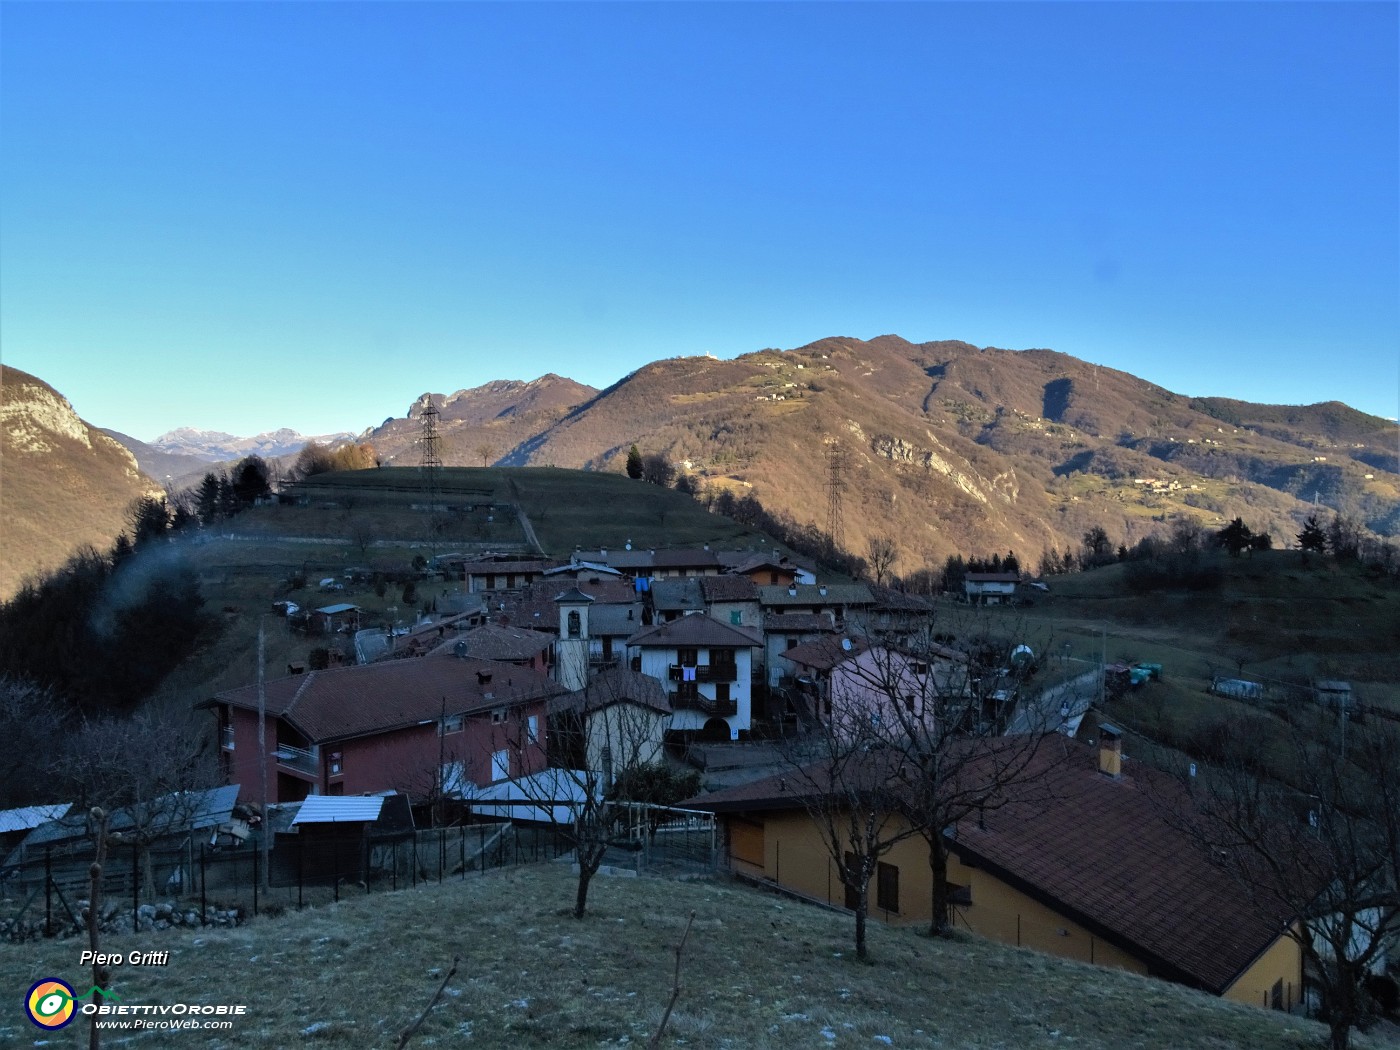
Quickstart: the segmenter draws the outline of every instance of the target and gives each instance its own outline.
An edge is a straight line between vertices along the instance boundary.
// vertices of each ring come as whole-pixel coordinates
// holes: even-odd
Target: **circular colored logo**
[[[75,1012],[75,997],[73,988],[63,980],[48,978],[35,983],[29,991],[26,1001],[26,1010],[31,1021],[39,1027],[52,1030],[64,1027],[73,1020]]]

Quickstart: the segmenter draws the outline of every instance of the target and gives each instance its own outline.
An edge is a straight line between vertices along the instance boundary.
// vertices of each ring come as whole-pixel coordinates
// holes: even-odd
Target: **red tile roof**
[[[761,646],[762,640],[746,629],[725,624],[707,615],[693,613],[669,622],[644,629],[626,640],[629,646],[660,648],[699,647],[728,647],[743,648]]]
[[[1282,935],[1290,916],[1262,914],[1228,870],[1214,863],[1168,814],[1170,806],[1184,801],[1171,778],[1136,765],[1118,780],[1099,773],[1097,750],[1069,740],[1041,750],[1044,780],[1012,790],[1013,799],[1000,808],[989,808],[981,819],[962,820],[947,840],[953,852],[1146,962],[1154,973],[1220,995]],[[726,813],[800,808],[800,773],[771,777],[681,802],[680,806]]]
[[[323,670],[276,679],[265,683],[266,713],[287,721],[313,743],[364,736],[437,720],[445,708],[447,715],[467,714],[544,699],[565,691],[545,675],[513,665],[443,656],[419,658]],[[256,711],[258,707],[257,686],[247,686],[215,694],[214,702]],[[480,676],[490,674],[491,681],[483,683]]]
[[[555,635],[526,628],[488,624],[446,639],[431,651],[431,655],[465,656],[471,659],[510,662],[520,660],[529,660],[553,644]]]
[[[705,602],[720,602],[756,601],[758,597],[757,587],[750,577],[737,575],[699,576],[698,581]]]

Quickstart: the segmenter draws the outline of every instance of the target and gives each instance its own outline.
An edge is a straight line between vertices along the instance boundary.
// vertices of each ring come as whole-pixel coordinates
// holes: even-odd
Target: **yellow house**
[[[1288,932],[1290,917],[1261,915],[1240,885],[1163,816],[1152,773],[1134,766],[1129,774],[1118,760],[1117,741],[1106,734],[1102,752],[1066,739],[1063,762],[1057,759],[1024,798],[959,823],[945,833],[957,925],[987,938],[1064,957],[1175,981],[1231,1000],[1289,1010],[1302,999],[1302,956]],[[794,792],[794,778],[781,775],[693,799],[683,805],[719,814],[730,869],[737,874],[828,905],[852,907],[816,824]],[[917,835],[903,840],[882,858],[868,893],[871,917],[898,924],[927,924],[931,913],[931,879],[926,842]]]

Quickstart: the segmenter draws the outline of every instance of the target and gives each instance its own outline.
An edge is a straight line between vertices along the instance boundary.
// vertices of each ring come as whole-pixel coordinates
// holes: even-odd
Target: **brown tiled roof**
[[[619,702],[631,702],[651,709],[660,714],[671,714],[672,710],[664,683],[654,677],[620,666],[615,666],[606,669],[591,681],[585,689],[554,698],[549,705],[550,713],[581,710],[596,711]]]
[[[839,664],[864,652],[869,646],[862,641],[827,636],[817,640],[795,646],[780,653],[783,658],[795,664],[820,670],[829,670]],[[849,642],[850,649],[843,647],[842,641]]]
[[[704,600],[699,583],[700,578],[688,577],[656,580],[651,585],[650,591],[652,607],[658,610],[699,610],[704,608]]]
[[[749,577],[740,575],[699,576],[698,582],[705,601],[710,603],[721,602],[756,601],[758,596],[757,587]]]
[[[871,585],[870,590],[877,608],[885,610],[917,613],[932,612],[935,607],[930,600],[922,596],[911,594],[885,586]]]
[[[727,625],[707,615],[693,614],[681,617],[671,622],[644,629],[627,640],[629,646],[670,648],[681,647],[756,647],[762,644],[761,640],[744,628]]]
[[[651,562],[652,568],[720,568],[719,562],[714,552],[703,549],[659,549],[654,552]]]
[[[443,655],[456,656],[464,653],[467,658],[478,660],[510,661],[529,660],[553,643],[554,635],[522,627],[486,624],[446,640],[431,651],[431,655]]]
[[[988,808],[980,819],[961,820],[947,842],[953,852],[1144,961],[1158,974],[1220,995],[1283,933],[1290,916],[1262,914],[1226,868],[1216,865],[1166,814],[1166,805],[1182,801],[1170,778],[1138,766],[1117,780],[1098,773],[1097,750],[1067,739],[1039,753],[1044,779],[1010,789],[1014,799],[999,808]],[[736,812],[801,808],[800,775],[775,776],[681,802],[681,807]]]
[[[487,574],[518,574],[527,573],[540,574],[546,570],[559,566],[560,562],[556,560],[484,560],[463,562],[460,569],[467,573],[480,575]]]
[[[511,625],[542,628],[557,631],[559,624],[559,606],[554,602],[557,595],[571,588],[556,578],[532,584],[521,590],[516,598],[505,597],[489,604],[486,611],[489,618],[498,621],[503,615]],[[585,579],[572,584],[580,591],[595,600],[590,609],[590,616],[594,615],[601,604],[634,604],[640,601],[631,583],[608,578],[595,583]]]
[[[874,601],[866,584],[798,584],[791,588],[781,585],[760,586],[760,602],[764,607],[801,606],[826,606],[847,605],[868,606]],[[826,594],[821,593],[824,587]]]
[[[374,734],[438,719],[445,708],[447,715],[466,714],[548,698],[563,692],[563,688],[536,671],[511,665],[445,656],[432,656],[415,660],[400,660],[325,670],[271,680],[265,684],[267,714],[284,719],[314,743]],[[258,710],[257,686],[247,686],[218,693],[213,701],[252,710]],[[482,683],[479,675],[490,674],[491,682]]]
[[[811,613],[785,613],[781,614],[765,614],[763,618],[763,628],[766,633],[812,633],[817,632],[828,633],[836,630],[833,620],[828,615]]]

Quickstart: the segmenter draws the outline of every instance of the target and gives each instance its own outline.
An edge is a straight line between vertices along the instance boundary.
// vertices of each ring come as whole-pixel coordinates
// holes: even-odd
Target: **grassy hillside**
[[[696,916],[684,956],[683,989],[663,1046],[790,1050],[812,1047],[1079,1048],[1083,1050],[1300,1050],[1326,1045],[1322,1026],[1274,1012],[1231,1004],[1170,984],[966,939],[935,943],[912,929],[871,928],[872,965],[853,959],[850,917],[723,882],[601,878],[595,882],[585,920],[568,917],[573,885],[565,866],[548,865],[468,876],[467,880],[359,899],[230,930],[176,931],[106,940],[107,951],[169,949],[168,967],[116,969],[114,989],[128,1003],[244,1003],[250,1010],[229,1033],[148,1033],[134,1042],[141,1047],[281,1048],[297,1044],[362,1049],[392,1046],[397,1032],[425,1007],[456,955],[459,969],[411,1046],[572,1047],[644,1044],[657,1025],[669,995],[675,947],[691,910]],[[91,979],[77,967],[77,941],[0,946],[0,984],[19,990],[48,975],[85,988]],[[37,1035],[16,1008],[0,1016],[0,1045],[25,1045]],[[47,1039],[51,1048],[87,1045],[82,1021]]]
[[[402,584],[388,586],[380,596],[369,582],[346,579],[346,570],[358,566],[390,575],[409,570],[414,557],[437,553],[534,552],[514,508],[521,507],[546,555],[566,559],[575,548],[622,547],[629,539],[636,548],[710,545],[714,548],[771,549],[772,540],[707,511],[683,494],[611,474],[544,468],[445,468],[439,476],[437,510],[431,513],[418,468],[383,469],[317,475],[292,490],[305,504],[256,507],[196,536],[184,550],[199,574],[207,606],[222,622],[217,638],[168,679],[161,696],[176,706],[252,680],[256,673],[256,635],[261,622],[267,633],[267,665],[271,674],[280,674],[288,662],[305,662],[309,649],[325,642],[289,632],[285,621],[270,614],[271,602],[285,597],[307,608],[346,600],[362,607],[364,625],[410,621],[422,602],[455,594],[460,583],[419,584],[414,602],[404,603]],[[317,584],[325,577],[343,582],[343,591],[322,591]],[[291,586],[297,578],[307,581],[300,589]]]

